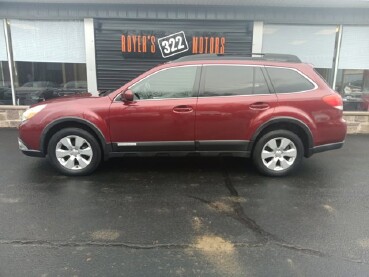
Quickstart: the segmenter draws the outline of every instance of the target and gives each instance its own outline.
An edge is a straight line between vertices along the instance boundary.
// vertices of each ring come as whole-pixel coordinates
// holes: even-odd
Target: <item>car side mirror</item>
[[[132,102],[134,99],[134,93],[130,90],[129,89],[127,90],[126,91],[122,93],[122,100],[125,102]]]

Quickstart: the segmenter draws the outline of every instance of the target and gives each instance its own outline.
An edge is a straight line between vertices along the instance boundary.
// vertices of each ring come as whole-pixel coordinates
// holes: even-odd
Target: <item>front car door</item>
[[[133,102],[124,102],[118,97],[112,104],[110,110],[110,131],[114,151],[132,152],[151,151],[155,152],[179,150],[184,151],[192,151],[195,149],[194,142],[194,135],[195,113],[201,66],[190,65],[188,66],[180,66],[161,69],[133,84],[129,89],[135,94],[135,98]]]
[[[277,104],[277,98],[275,94],[271,93],[266,81],[264,74],[264,70],[262,66],[252,66],[233,64],[204,64],[202,71],[201,84],[196,113],[195,137],[197,144],[197,149],[201,151],[208,151],[241,152],[247,151],[250,138],[250,126],[256,123],[261,124],[263,116],[271,116]]]

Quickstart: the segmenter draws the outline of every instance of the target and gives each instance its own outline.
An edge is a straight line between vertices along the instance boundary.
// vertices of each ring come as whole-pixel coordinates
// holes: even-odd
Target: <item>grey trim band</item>
[[[153,142],[151,141],[149,142],[117,142],[113,143],[113,151],[124,152],[130,152],[151,151],[195,151],[195,145],[194,141],[157,141]]]
[[[45,156],[41,151],[33,150],[21,150],[21,152],[27,156],[34,157],[45,157]]]
[[[247,151],[248,149],[249,141],[245,140],[203,140],[199,141],[196,141],[196,149],[202,151]]]
[[[200,141],[172,141],[138,142],[117,142],[113,143],[114,147],[114,151],[130,152],[149,151],[202,151],[215,151],[219,152],[223,151],[240,152],[248,150],[249,141],[245,140],[202,140]]]
[[[142,151],[138,152],[111,152],[108,157],[156,157],[154,156],[163,157],[177,157],[194,156],[221,157],[225,156],[238,157],[250,157],[250,152],[246,151],[191,151]]]
[[[310,149],[309,154],[312,155],[314,154],[323,152],[333,150],[342,148],[344,144],[344,141],[341,142],[333,143],[316,146]]]

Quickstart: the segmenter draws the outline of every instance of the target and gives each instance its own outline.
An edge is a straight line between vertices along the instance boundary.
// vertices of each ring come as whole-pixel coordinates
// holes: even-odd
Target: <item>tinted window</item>
[[[260,68],[254,67],[254,87],[253,94],[264,94],[269,93],[269,89],[267,85],[263,74]]]
[[[256,67],[242,66],[217,65],[215,66],[204,66],[205,74],[204,72],[205,80],[204,91],[202,96],[224,96],[239,95],[262,94],[269,93],[269,91],[262,72],[260,68]]]
[[[141,99],[151,99],[174,98],[179,98],[192,97],[193,95],[197,69],[197,66],[188,66],[184,67],[179,67],[167,69],[158,72],[152,75],[138,83],[137,83],[130,88],[135,94],[137,98]]]
[[[276,93],[282,93],[299,92],[313,89],[314,85],[303,76],[294,70],[281,68],[267,68],[268,73],[275,89]]]

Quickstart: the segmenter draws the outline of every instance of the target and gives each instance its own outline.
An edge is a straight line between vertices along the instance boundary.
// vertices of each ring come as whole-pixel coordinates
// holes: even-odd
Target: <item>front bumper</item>
[[[18,139],[19,150],[24,154],[28,156],[35,157],[45,157],[45,156],[41,151],[28,149],[28,148],[23,141],[19,138]]]

